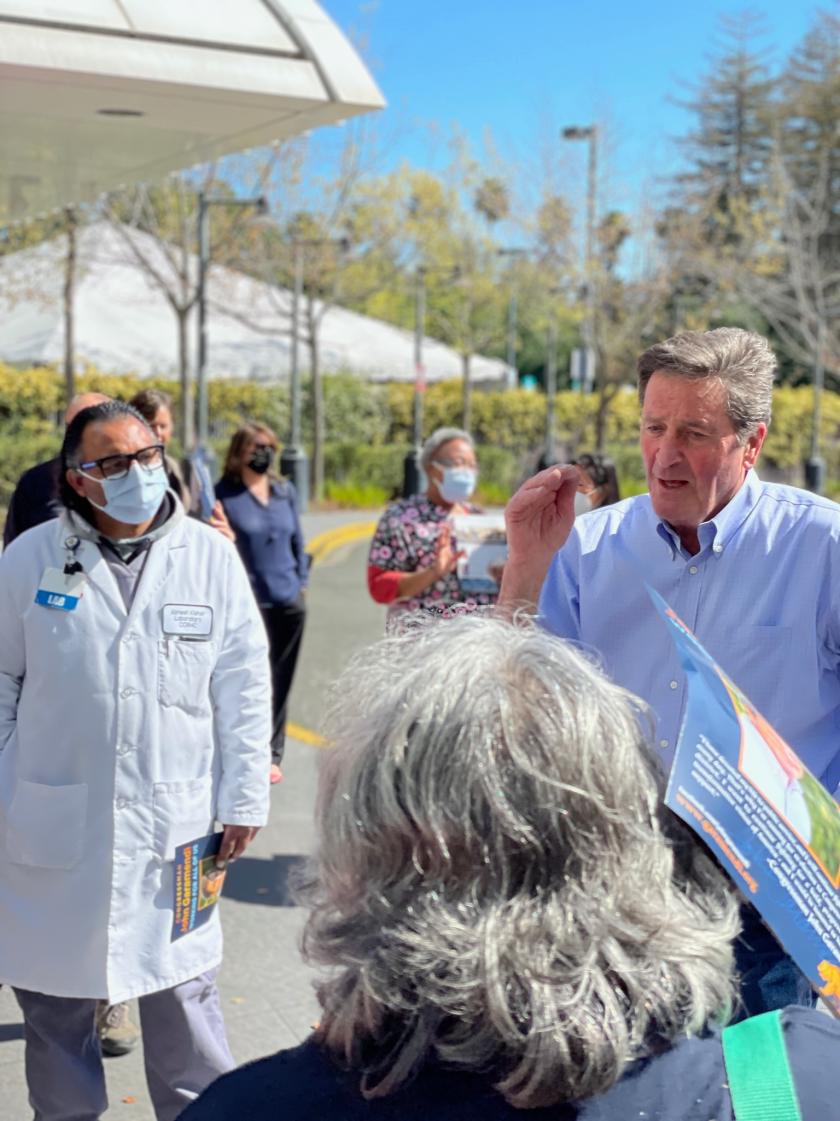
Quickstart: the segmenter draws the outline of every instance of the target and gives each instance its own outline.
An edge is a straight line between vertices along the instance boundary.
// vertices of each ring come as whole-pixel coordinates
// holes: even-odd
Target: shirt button
[[[669,745],[669,741],[663,738],[659,742],[659,746],[663,749],[667,749]]]
[[[689,569],[690,574],[697,574],[699,570],[697,565],[692,565]]]
[[[669,686],[672,690],[676,690],[678,687],[678,683],[676,680],[672,680],[669,684]]]
[[[721,553],[723,550],[723,546],[720,544],[714,544],[712,548],[713,548],[713,552],[717,553]]]
[[[135,691],[132,687],[127,687],[122,689],[119,696],[123,699],[126,699],[134,695]]]
[[[116,807],[119,809],[124,809],[127,804],[126,798],[118,798],[116,802]]]
[[[132,749],[130,745],[126,744],[120,744],[117,749],[117,754],[123,756],[129,753]]]

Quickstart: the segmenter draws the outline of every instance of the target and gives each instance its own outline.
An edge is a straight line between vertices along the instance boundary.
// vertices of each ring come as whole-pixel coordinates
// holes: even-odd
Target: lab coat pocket
[[[156,854],[165,861],[174,859],[176,847],[198,839],[212,831],[215,819],[212,801],[212,780],[209,775],[198,779],[191,780],[156,783],[153,790],[154,818],[154,846]]]
[[[215,646],[207,641],[192,641],[172,638],[159,641],[158,662],[158,699],[163,707],[176,707],[194,715],[210,713],[210,681],[215,662]]]
[[[6,851],[8,860],[12,863],[49,869],[64,870],[74,867],[83,855],[87,814],[88,784],[53,786],[19,780],[14,792],[6,818]]]

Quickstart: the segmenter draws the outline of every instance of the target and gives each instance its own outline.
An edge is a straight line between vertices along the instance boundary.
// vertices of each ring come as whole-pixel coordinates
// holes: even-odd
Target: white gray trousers
[[[214,970],[174,987],[138,998],[146,1078],[157,1121],[173,1121],[212,1081],[236,1065],[228,1047]],[[95,1021],[97,1001],[52,996],[14,988],[25,1022],[25,1063],[27,1084],[35,1121],[97,1121],[108,1107],[103,1067]]]

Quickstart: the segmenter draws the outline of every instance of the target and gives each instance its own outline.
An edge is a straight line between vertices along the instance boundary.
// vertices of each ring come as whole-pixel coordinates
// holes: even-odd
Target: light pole
[[[594,244],[596,211],[597,169],[597,126],[593,124],[588,126],[567,126],[562,131],[562,137],[567,140],[588,140],[587,210],[585,252],[585,318],[583,328],[584,345],[586,357],[582,385],[594,386],[595,342]]]
[[[811,453],[805,464],[805,473],[806,487],[815,493],[824,494],[826,471],[826,463],[820,452],[821,404],[824,385],[824,319],[821,312],[817,330],[817,342],[814,362],[813,383],[814,399],[813,403]]]
[[[518,304],[515,280],[511,285],[508,305],[506,351],[506,362],[508,369],[508,388],[516,388],[518,381],[516,361],[517,353]],[[524,248],[513,247],[497,249],[497,255],[501,257],[508,257],[514,260],[526,256],[529,251]]]
[[[413,404],[413,449],[405,456],[404,465],[403,496],[409,498],[420,490],[421,476],[420,456],[422,443],[423,417],[423,394],[426,387],[423,360],[423,344],[425,328],[426,290],[425,284],[426,270],[424,266],[418,265],[415,271],[415,314],[414,359],[415,374]]]
[[[550,466],[556,462],[556,423],[557,365],[558,331],[556,315],[553,308],[549,320],[547,335],[546,400],[546,426],[545,439],[544,466]]]
[[[208,397],[206,365],[207,355],[206,286],[210,260],[209,211],[210,206],[254,207],[259,215],[268,211],[267,201],[264,196],[243,199],[207,196],[202,190],[198,192],[198,275],[196,296],[198,321],[197,380],[197,448],[201,450],[206,460],[211,458],[208,444],[209,426]],[[187,409],[187,402],[182,402],[182,408]]]
[[[301,238],[293,242],[293,280],[290,335],[290,430],[288,443],[284,446],[280,460],[280,471],[291,480],[297,493],[300,512],[307,512],[309,497],[309,460],[302,440],[300,358],[300,311],[304,290],[305,248],[335,245],[344,253],[349,249],[349,240],[345,238]]]
[[[309,488],[309,469],[308,458],[302,442],[301,421],[299,342],[299,329],[300,307],[303,291],[304,247],[302,242],[294,242],[293,285],[291,312],[290,364],[290,440],[281,453],[280,468],[282,473],[291,479],[296,491],[301,512],[305,512],[308,506]]]

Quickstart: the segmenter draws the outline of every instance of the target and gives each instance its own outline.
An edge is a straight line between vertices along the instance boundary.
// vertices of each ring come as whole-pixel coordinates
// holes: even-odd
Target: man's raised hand
[[[505,514],[507,531],[508,557],[500,590],[499,605],[508,613],[520,606],[534,608],[553,556],[565,544],[574,523],[574,500],[580,477],[576,466],[566,465],[549,467],[525,482],[506,505]]]

